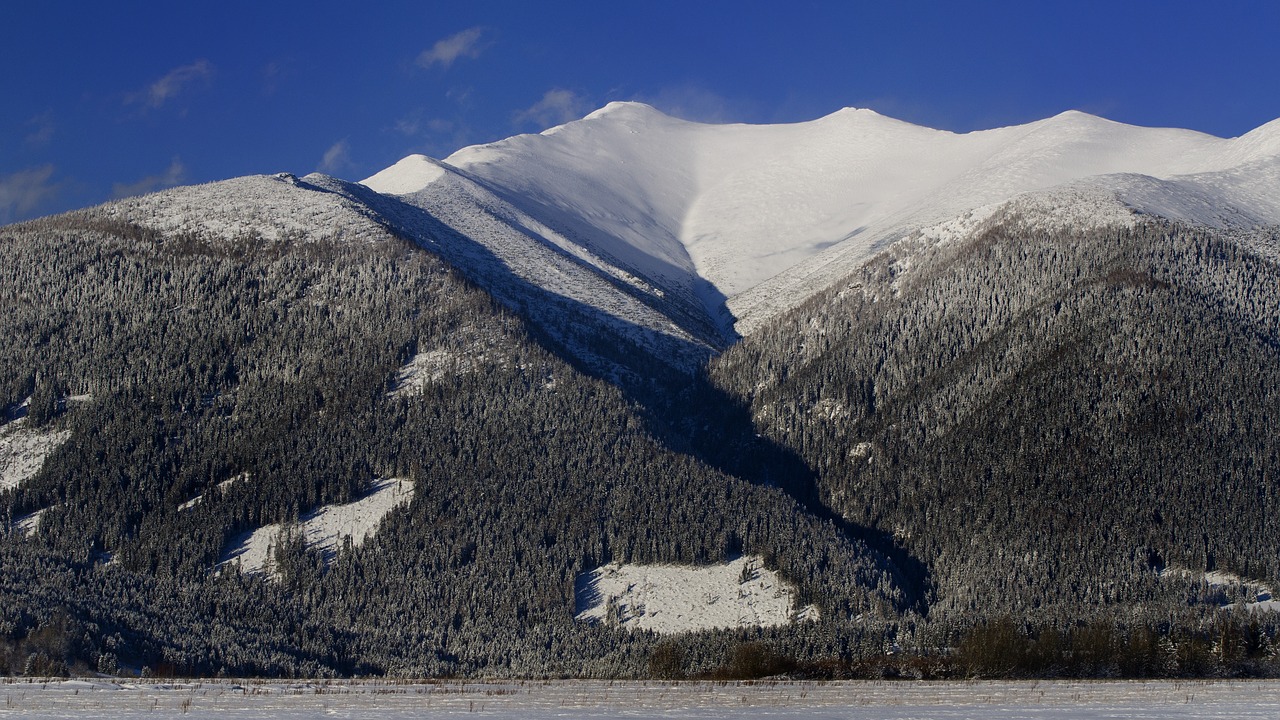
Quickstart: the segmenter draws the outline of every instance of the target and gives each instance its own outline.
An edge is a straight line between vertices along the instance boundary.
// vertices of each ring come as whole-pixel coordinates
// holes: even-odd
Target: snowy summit
[[[441,162],[413,155],[362,182],[378,192],[411,197],[455,174],[474,182],[574,246],[570,251],[612,274],[626,273],[676,298],[721,324],[735,321],[740,332],[792,306],[893,240],[1021,195],[1084,180],[1132,209],[1205,222],[1196,208],[1230,206],[1237,211],[1232,221],[1246,225],[1280,223],[1280,203],[1271,189],[1280,181],[1280,122],[1272,122],[1240,138],[1223,139],[1187,130],[1136,127],[1073,111],[1028,124],[960,134],[917,126],[864,109],[846,108],[813,121],[780,125],[704,124],[672,118],[645,104],[617,101],[578,120],[543,132],[461,149]]]

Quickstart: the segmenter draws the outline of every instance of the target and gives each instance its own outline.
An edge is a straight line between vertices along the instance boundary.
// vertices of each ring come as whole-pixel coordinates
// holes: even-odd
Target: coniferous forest
[[[969,239],[944,243],[909,238],[691,373],[621,336],[598,338],[615,367],[600,367],[421,246],[367,217],[323,232],[221,235],[93,209],[0,228],[0,431],[61,440],[34,473],[0,491],[0,675],[88,673],[229,676],[864,677],[1277,675],[1280,617],[1246,605],[1280,581],[1280,276],[1273,234],[1236,235],[1148,219],[1127,228],[1049,229],[1015,213],[997,215]],[[580,576],[608,562],[707,565],[758,554],[820,612],[817,621],[667,636],[574,620]],[[382,477],[412,480],[413,500],[390,513],[368,541],[326,556],[284,531],[265,575],[222,563],[236,539],[273,522],[288,528],[318,507],[355,501]],[[401,369],[421,355],[444,360],[407,388]]]

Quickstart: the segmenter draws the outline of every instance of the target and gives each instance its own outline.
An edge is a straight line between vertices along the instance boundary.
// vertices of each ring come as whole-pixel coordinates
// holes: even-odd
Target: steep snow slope
[[[413,156],[363,182],[367,187],[396,196],[380,203],[375,192],[366,201],[410,236],[448,260],[509,307],[513,307],[568,346],[586,352],[591,339],[572,337],[574,333],[564,326],[572,314],[679,366],[691,370],[715,349],[728,343],[722,327],[711,320],[690,293],[671,292],[625,269],[539,220],[468,176],[424,156]]]
[[[1182,218],[1212,217],[1217,224],[1272,224],[1280,222],[1273,160],[1280,152],[1280,122],[1274,122],[1237,139],[1226,140],[1186,130],[1133,127],[1074,111],[1025,125],[959,134],[919,127],[860,109],[845,109],[814,121],[784,125],[709,125],[677,120],[639,103],[613,103],[583,119],[545,131],[460,150],[441,163],[411,157],[363,182],[377,191],[398,195],[420,193],[457,173],[471,179],[536,222],[557,246],[610,274],[627,273],[696,309],[727,332],[732,321],[743,332],[842,276],[890,241],[1017,196],[1088,178],[1114,176],[1091,187],[1136,210]]]

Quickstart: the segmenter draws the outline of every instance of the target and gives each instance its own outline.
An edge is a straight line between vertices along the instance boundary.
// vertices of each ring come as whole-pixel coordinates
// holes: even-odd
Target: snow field
[[[394,509],[410,502],[413,496],[413,483],[408,480],[391,478],[376,480],[367,495],[349,504],[323,506],[302,517],[296,525],[271,524],[252,531],[225,553],[221,567],[236,567],[246,573],[265,573],[274,578],[276,574],[272,567],[277,541],[291,532],[299,534],[307,548],[320,551],[327,561],[331,561],[348,538],[354,547],[359,547],[375,533],[381,520]]]
[[[800,620],[817,619],[817,609],[811,606],[796,609],[795,590],[774,571],[765,568],[760,556],[745,556],[724,564],[701,567],[666,565],[641,565],[614,563],[599,568],[587,575],[579,593],[577,620],[604,623],[631,630],[645,630],[670,634],[718,628],[764,627],[785,625]]]
[[[393,719],[461,715],[486,718],[643,718],[719,720],[723,718],[890,719],[1002,719],[1077,720],[1087,718],[1183,718],[1190,720],[1214,718],[1274,718],[1280,715],[1280,681],[1180,681],[1086,682],[1066,681],[874,682],[680,682],[554,681],[463,682],[329,681],[181,681],[170,682],[81,680],[43,682],[11,680],[0,684],[0,714],[26,718],[148,718],[174,716],[228,720],[271,718],[294,720],[328,717]]]
[[[70,431],[43,431],[27,427],[28,420],[25,416],[0,426],[0,491],[16,488],[39,472],[46,458],[72,436]],[[0,523],[0,532],[6,531],[28,536],[34,535],[38,531],[42,516],[49,508],[45,508],[16,518],[6,527]],[[81,401],[88,396],[75,396],[68,400]]]

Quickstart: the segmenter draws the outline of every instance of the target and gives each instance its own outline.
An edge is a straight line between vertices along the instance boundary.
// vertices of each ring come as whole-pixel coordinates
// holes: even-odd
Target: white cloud
[[[115,199],[145,194],[181,184],[186,177],[186,169],[179,157],[175,157],[165,171],[159,174],[147,176],[133,183],[113,183],[112,195]]]
[[[318,167],[319,171],[328,174],[334,174],[351,165],[349,143],[344,139],[335,143],[326,150]]]
[[[9,175],[0,176],[0,224],[4,224],[25,218],[58,192],[58,185],[49,182],[54,172],[54,166],[50,164],[21,170]]]
[[[556,88],[546,92],[540,100],[530,107],[516,113],[513,121],[518,125],[536,124],[541,127],[547,127],[564,123],[582,117],[588,109],[585,99],[570,90]]]
[[[445,68],[449,67],[460,57],[477,58],[485,48],[480,42],[484,32],[481,27],[473,27],[437,41],[431,48],[420,53],[417,59],[418,65],[424,68],[430,68],[438,64]]]
[[[140,104],[149,109],[159,108],[194,83],[208,80],[214,74],[214,67],[208,60],[200,59],[193,63],[175,68],[143,90],[133,93],[126,97],[126,104]]]

